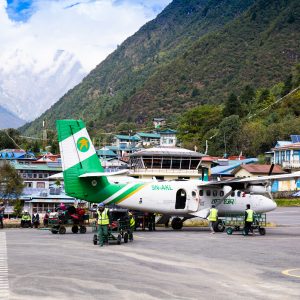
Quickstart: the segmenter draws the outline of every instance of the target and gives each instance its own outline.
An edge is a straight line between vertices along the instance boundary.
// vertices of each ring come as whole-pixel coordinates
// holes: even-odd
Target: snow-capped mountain
[[[50,61],[46,53],[44,58],[41,56],[38,60],[33,58],[31,55],[20,50],[17,50],[6,57],[0,57],[0,105],[19,117],[19,118],[27,121],[31,121],[40,115],[52,105],[70,89],[80,82],[86,74],[78,60],[71,54],[63,50],[58,50]]]

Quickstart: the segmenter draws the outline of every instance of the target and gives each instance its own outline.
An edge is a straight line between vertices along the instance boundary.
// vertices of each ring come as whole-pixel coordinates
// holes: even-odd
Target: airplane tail
[[[102,174],[104,171],[85,126],[84,122],[80,120],[58,120],[56,123],[58,134],[58,138],[62,162],[63,173],[64,177],[65,190],[68,195],[81,199],[87,199],[97,191],[102,190],[109,186],[110,184],[107,179],[107,177]]]

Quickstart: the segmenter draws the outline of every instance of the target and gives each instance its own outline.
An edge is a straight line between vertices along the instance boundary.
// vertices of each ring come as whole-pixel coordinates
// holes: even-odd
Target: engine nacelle
[[[271,186],[255,185],[250,185],[248,188],[247,186],[246,193],[259,194],[261,194],[262,195],[270,192],[271,190]]]

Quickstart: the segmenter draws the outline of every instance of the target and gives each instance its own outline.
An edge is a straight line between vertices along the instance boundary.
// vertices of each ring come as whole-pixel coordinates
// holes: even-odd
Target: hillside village
[[[265,153],[264,161],[255,157],[246,157],[241,153],[237,156],[221,157],[215,156],[210,152],[208,140],[206,153],[202,153],[182,148],[177,136],[177,131],[167,127],[166,120],[162,118],[153,118],[153,130],[149,132],[130,132],[130,135],[120,134],[113,135],[113,143],[96,148],[96,152],[106,173],[124,170],[129,177],[147,180],[151,179],[162,180],[181,180],[196,179],[206,181],[211,180],[230,179],[236,177],[252,177],[292,173],[300,170],[300,135],[292,135],[288,141],[275,141],[275,146]],[[9,218],[14,216],[14,207],[17,197],[21,200],[25,210],[27,210],[32,214],[34,210],[42,215],[49,211],[55,211],[59,204],[63,203],[68,205],[78,203],[78,199],[65,195],[60,155],[45,151],[38,154],[20,149],[2,149],[0,153],[0,166],[8,162],[15,168],[23,180],[24,188],[20,195],[12,197],[2,194],[2,198],[7,198],[7,206],[6,213]],[[275,197],[290,196],[300,188],[300,180],[274,180],[271,190]],[[113,176],[112,180],[117,183],[120,176]]]

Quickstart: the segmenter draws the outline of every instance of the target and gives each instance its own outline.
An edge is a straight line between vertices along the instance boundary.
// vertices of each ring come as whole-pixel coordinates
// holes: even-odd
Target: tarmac
[[[237,232],[230,236],[225,233],[211,234],[207,228],[184,228],[180,232],[171,229],[159,228],[154,232],[142,231],[135,232],[134,241],[127,244],[105,246],[101,248],[92,244],[93,234],[90,229],[86,234],[72,234],[69,229],[66,235],[53,235],[50,231],[31,229],[6,229],[0,231],[0,256],[0,299],[22,300],[33,299],[162,299],[300,299],[300,208],[280,208],[268,215],[268,220],[284,226],[268,228],[265,236],[258,235],[245,237]]]

